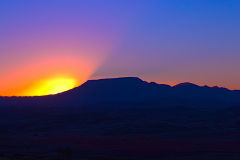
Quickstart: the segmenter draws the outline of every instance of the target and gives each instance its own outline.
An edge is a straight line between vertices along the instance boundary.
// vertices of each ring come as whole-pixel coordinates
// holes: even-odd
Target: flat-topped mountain
[[[158,84],[154,82],[147,83],[149,82],[144,81],[137,77],[123,77],[119,78],[114,78],[94,80],[89,80],[80,86],[73,89],[56,95],[52,95],[39,97],[0,97],[0,106],[11,105],[24,105],[28,103],[38,105],[44,103],[44,104],[64,106],[71,105],[75,106],[85,104],[93,105],[94,104],[110,104],[114,103],[118,104],[135,103],[140,103],[158,105],[165,105],[169,106],[176,105],[186,105],[207,107],[210,106],[232,106],[240,104],[240,91],[234,91],[224,88],[203,86],[199,86],[195,84],[187,82],[176,85],[172,87],[168,85],[164,84]]]
[[[73,157],[82,157],[89,160],[89,153],[91,153],[92,159],[106,159],[100,155],[105,155],[107,159],[119,159],[119,153],[125,153],[124,159],[129,155],[132,160],[132,154],[136,153],[140,160],[144,160],[146,155],[155,155],[154,159],[168,158],[175,159],[179,157],[182,159],[195,159],[201,155],[205,157],[211,156],[210,159],[220,159],[223,157],[239,157],[240,149],[239,135],[240,131],[240,121],[239,117],[240,111],[240,95],[239,91],[233,91],[225,88],[201,86],[186,82],[172,87],[168,85],[151,82],[147,82],[135,77],[128,77],[124,78],[118,78],[94,80],[90,80],[78,87],[60,94],[38,97],[0,97],[0,116],[1,134],[0,139],[1,143],[0,150],[4,151],[8,154],[0,154],[0,156],[9,156],[11,160],[15,154],[18,160],[28,159],[28,157],[24,156],[20,159],[18,152],[24,155],[37,156],[30,159],[39,159],[40,155],[46,156],[53,160],[59,159],[58,154],[62,155],[72,153]],[[185,157],[186,153],[193,157]],[[173,157],[174,151],[177,151],[175,157]],[[114,158],[109,157],[109,152]],[[219,154],[224,152],[225,156]]]

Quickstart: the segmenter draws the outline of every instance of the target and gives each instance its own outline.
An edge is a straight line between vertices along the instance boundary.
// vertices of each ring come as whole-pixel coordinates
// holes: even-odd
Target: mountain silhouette
[[[192,83],[186,82],[173,86],[144,81],[136,77],[110,78],[109,79],[89,80],[80,86],[65,92],[54,95],[35,97],[0,97],[0,149],[4,154],[0,154],[5,159],[7,155],[11,159],[28,159],[27,156],[36,155],[36,157],[30,157],[29,159],[38,159],[41,157],[44,159],[62,159],[58,153],[72,154],[77,159],[89,159],[89,155],[95,159],[135,159],[144,160],[147,154],[156,159],[164,158],[169,159],[200,159],[211,156],[209,159],[220,159],[225,156],[228,160],[239,158],[240,148],[239,136],[240,130],[240,120],[239,116],[240,112],[240,91],[231,90],[224,88],[217,87],[199,86]],[[20,153],[25,155],[21,158],[16,153]],[[121,153],[125,154],[122,158],[118,158]],[[187,154],[192,157],[186,157]]]
[[[187,82],[176,85],[172,87],[168,85],[164,84],[158,84],[154,82],[147,83],[149,82],[144,81],[137,77],[123,77],[119,78],[114,78],[93,80],[89,80],[80,86],[65,92],[54,95],[45,96],[39,97],[0,97],[0,106],[19,105],[50,105],[67,106],[69,105],[74,106],[83,105],[106,104],[143,104],[175,106],[179,105],[181,106],[185,105],[192,106],[210,107],[222,106],[234,106],[240,104],[240,91],[236,90],[230,90],[226,88],[214,87],[203,86],[199,86],[195,84]]]

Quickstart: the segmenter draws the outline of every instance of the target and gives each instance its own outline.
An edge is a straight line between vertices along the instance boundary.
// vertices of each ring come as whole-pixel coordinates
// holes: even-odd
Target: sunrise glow
[[[61,53],[63,52],[55,52],[65,54],[62,56],[49,56],[26,62],[22,65],[18,65],[4,74],[3,73],[0,82],[0,96],[39,96],[55,94],[63,92],[73,88],[79,86],[88,80],[91,75],[97,68],[100,62],[94,60],[86,56],[78,56],[70,55],[71,52]]]
[[[71,89],[77,86],[77,82],[75,79],[67,77],[56,77],[54,78],[46,79],[38,82],[34,84],[31,88],[26,91],[23,92],[22,95],[27,96],[37,96],[48,95],[60,93]]]

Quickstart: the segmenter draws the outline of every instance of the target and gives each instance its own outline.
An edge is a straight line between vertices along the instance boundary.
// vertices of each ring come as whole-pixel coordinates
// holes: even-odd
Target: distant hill
[[[161,105],[168,106],[180,106],[203,107],[216,107],[235,106],[240,104],[240,91],[235,90],[235,91],[224,88],[216,87],[200,86],[187,82],[176,85],[172,87],[168,85],[164,84],[159,84],[152,82],[149,83],[140,79],[136,77],[124,77],[120,78],[115,78],[94,80],[90,80],[86,82],[80,86],[73,89],[56,95],[52,95],[39,97],[0,97],[0,106],[16,106],[29,105],[66,106],[90,105],[103,104],[143,104],[161,106]]]
[[[94,160],[113,159],[132,159],[136,160],[155,159],[167,159],[171,160],[176,159],[223,159],[234,160],[240,156],[240,143],[239,139],[240,129],[240,92],[217,87],[199,86],[188,82],[182,83],[172,87],[168,85],[146,82],[136,77],[90,80],[78,87],[60,94],[38,97],[0,97],[0,159],[16,159],[20,160],[27,159],[49,159],[53,160],[62,159],[90,159]],[[70,158],[65,158],[65,155],[70,155]]]

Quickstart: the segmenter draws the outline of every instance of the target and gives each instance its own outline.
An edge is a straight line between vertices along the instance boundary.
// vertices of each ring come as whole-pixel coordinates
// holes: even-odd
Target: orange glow
[[[53,78],[45,79],[37,82],[32,85],[31,88],[28,89],[19,94],[21,96],[37,96],[48,95],[60,93],[71,89],[77,86],[77,80],[73,78],[69,77],[55,77]]]
[[[0,96],[34,96],[51,94],[55,94],[72,88],[80,85],[87,81],[90,77],[99,67],[113,51],[117,42],[114,37],[112,38],[105,38],[109,36],[104,36],[105,42],[101,37],[91,38],[86,38],[82,37],[77,39],[62,35],[58,35],[62,38],[55,39],[57,37],[44,37],[44,41],[41,39],[31,45],[27,45],[15,46],[13,50],[10,49],[5,51],[4,54],[17,55],[17,56],[8,57],[0,60],[4,62],[0,69]]]
[[[53,94],[60,93],[78,86],[88,80],[92,73],[94,73],[98,67],[101,61],[98,61],[88,57],[81,57],[70,55],[72,56],[57,56],[49,57],[33,60],[31,62],[23,64],[24,65],[19,65],[6,73],[5,75],[1,75],[0,84],[0,96],[37,96]]]

